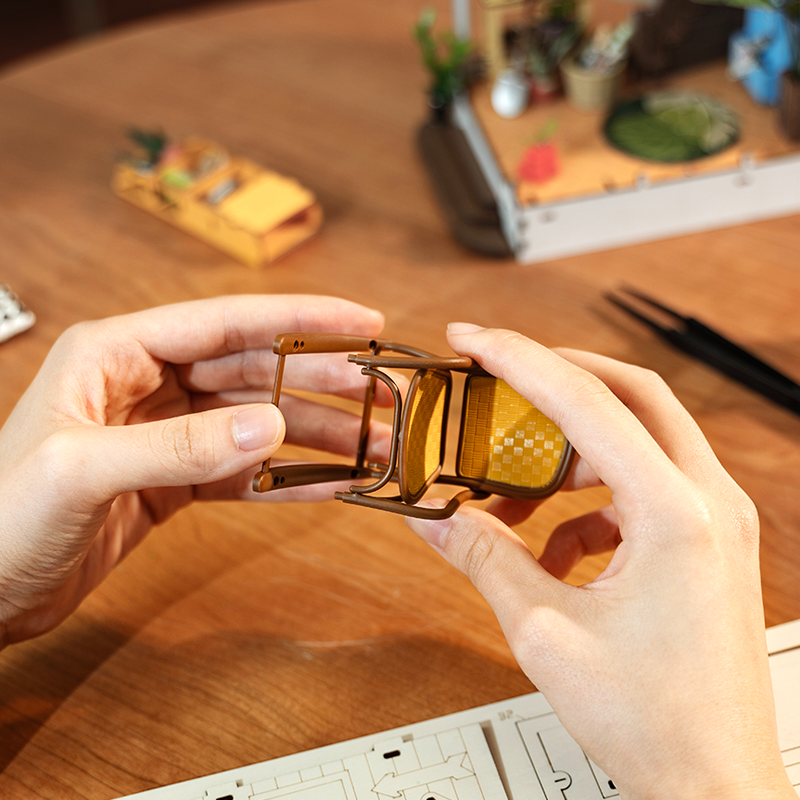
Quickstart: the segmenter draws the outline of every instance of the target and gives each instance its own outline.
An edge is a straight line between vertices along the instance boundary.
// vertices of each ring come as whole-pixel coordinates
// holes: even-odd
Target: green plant
[[[530,146],[540,146],[548,143],[553,137],[558,127],[558,120],[555,118],[549,118],[536,133],[535,133],[530,142]]]
[[[168,137],[161,131],[145,131],[137,128],[133,128],[128,131],[127,135],[130,140],[141,148],[146,154],[148,163],[153,167],[158,163],[165,148],[168,143]]]
[[[528,42],[526,61],[527,69],[532,76],[548,76],[553,74],[562,60],[577,42],[581,35],[581,28],[577,21],[573,20],[565,23],[556,30],[554,35],[549,36],[541,35],[536,29]]]
[[[450,30],[434,36],[433,29],[437,14],[431,9],[427,9],[422,12],[418,21],[414,28],[414,35],[420,47],[423,61],[431,76],[431,84],[429,90],[432,100],[437,104],[448,104],[465,85],[465,65],[468,57],[472,50],[472,45],[470,41],[458,37]]]
[[[796,79],[800,80],[800,0],[699,0],[704,3],[724,5],[748,9],[772,11],[780,15],[786,26],[792,51],[792,66],[790,70]]]
[[[555,74],[560,63],[578,42],[583,32],[583,25],[579,18],[577,8],[577,0],[540,0],[529,9],[523,23],[514,31],[516,35],[511,43],[512,54],[511,59],[512,63],[524,68],[532,78],[549,78]]]
[[[553,21],[564,21],[573,22],[577,20],[578,16],[578,4],[577,0],[550,0],[550,2],[544,4],[540,12],[545,19]]]

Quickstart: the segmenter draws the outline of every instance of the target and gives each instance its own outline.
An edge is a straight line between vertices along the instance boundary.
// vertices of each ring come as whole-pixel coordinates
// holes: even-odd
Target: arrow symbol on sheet
[[[385,774],[371,790],[375,793],[395,798],[401,797],[403,791],[448,778],[459,779],[475,775],[474,771],[463,764],[467,757],[467,753],[453,754],[444,762],[401,774],[389,773]]]

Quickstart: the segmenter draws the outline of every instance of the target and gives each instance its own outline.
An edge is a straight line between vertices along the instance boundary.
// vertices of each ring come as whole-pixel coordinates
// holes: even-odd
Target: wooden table
[[[58,335],[73,322],[166,303],[233,292],[307,292],[340,294],[386,310],[387,336],[445,354],[444,325],[455,318],[518,329],[546,343],[591,349],[658,369],[697,418],[724,462],[762,511],[765,616],[769,625],[800,617],[800,419],[679,354],[610,309],[601,295],[621,282],[632,283],[734,335],[781,368],[800,377],[800,219],[793,217],[531,266],[485,260],[464,251],[450,239],[414,149],[414,131],[424,115],[424,75],[409,31],[420,8],[415,0],[313,0],[293,3],[253,3],[130,29],[21,65],[0,79],[0,254],[3,276],[39,316],[33,330],[0,346],[0,415],[5,418]],[[109,798],[517,695],[532,689],[512,658],[490,611],[472,587],[410,533],[399,518],[337,504],[271,506],[210,504],[186,510],[152,534],[70,620],[48,636],[9,648],[0,657],[0,796],[12,798]],[[317,193],[328,217],[319,236],[269,268],[254,272],[112,196],[109,186],[113,158],[130,123],[216,139],[234,151],[297,178]],[[555,523],[604,501],[597,493],[557,496],[519,530],[537,553]],[[592,558],[571,577],[579,583],[595,575],[605,560]]]

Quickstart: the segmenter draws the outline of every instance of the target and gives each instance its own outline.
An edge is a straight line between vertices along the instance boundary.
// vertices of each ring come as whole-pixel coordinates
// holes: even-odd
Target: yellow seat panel
[[[424,490],[432,476],[437,475],[442,463],[443,427],[449,381],[443,374],[432,371],[421,373],[415,390],[408,400],[409,408],[405,432],[403,472],[402,481],[411,497],[416,497]]]
[[[561,462],[566,446],[564,434],[555,424],[505,382],[491,376],[475,376],[470,379],[465,405],[458,473],[465,477],[523,488],[542,488],[551,483]]]

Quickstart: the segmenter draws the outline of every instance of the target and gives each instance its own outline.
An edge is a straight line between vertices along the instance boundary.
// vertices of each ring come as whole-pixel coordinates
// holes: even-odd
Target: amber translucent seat
[[[558,490],[567,475],[573,450],[558,427],[509,385],[483,371],[468,358],[442,358],[396,343],[327,334],[289,333],[278,336],[273,347],[279,358],[273,402],[278,404],[285,356],[295,353],[350,351],[349,360],[362,367],[362,373],[368,376],[358,453],[354,464],[295,464],[273,468],[268,460],[254,479],[254,490],[264,491],[328,481],[373,480],[333,495],[344,502],[418,517],[439,518],[450,516],[464,500],[483,498],[492,493],[523,499],[544,498]],[[393,429],[388,464],[365,464],[365,457],[376,382],[383,381],[394,397]],[[462,413],[459,428],[455,475],[442,475],[445,452],[453,372],[465,373]],[[460,486],[464,490],[439,507],[417,505],[434,483]],[[385,368],[414,370],[405,401]],[[374,494],[390,483],[397,484],[398,496],[386,496]]]
[[[563,464],[567,443],[563,434],[555,424],[506,383],[489,375],[471,375],[467,380],[457,468],[459,476],[479,481],[488,486],[496,486],[499,492],[530,492],[547,491],[558,477]]]

